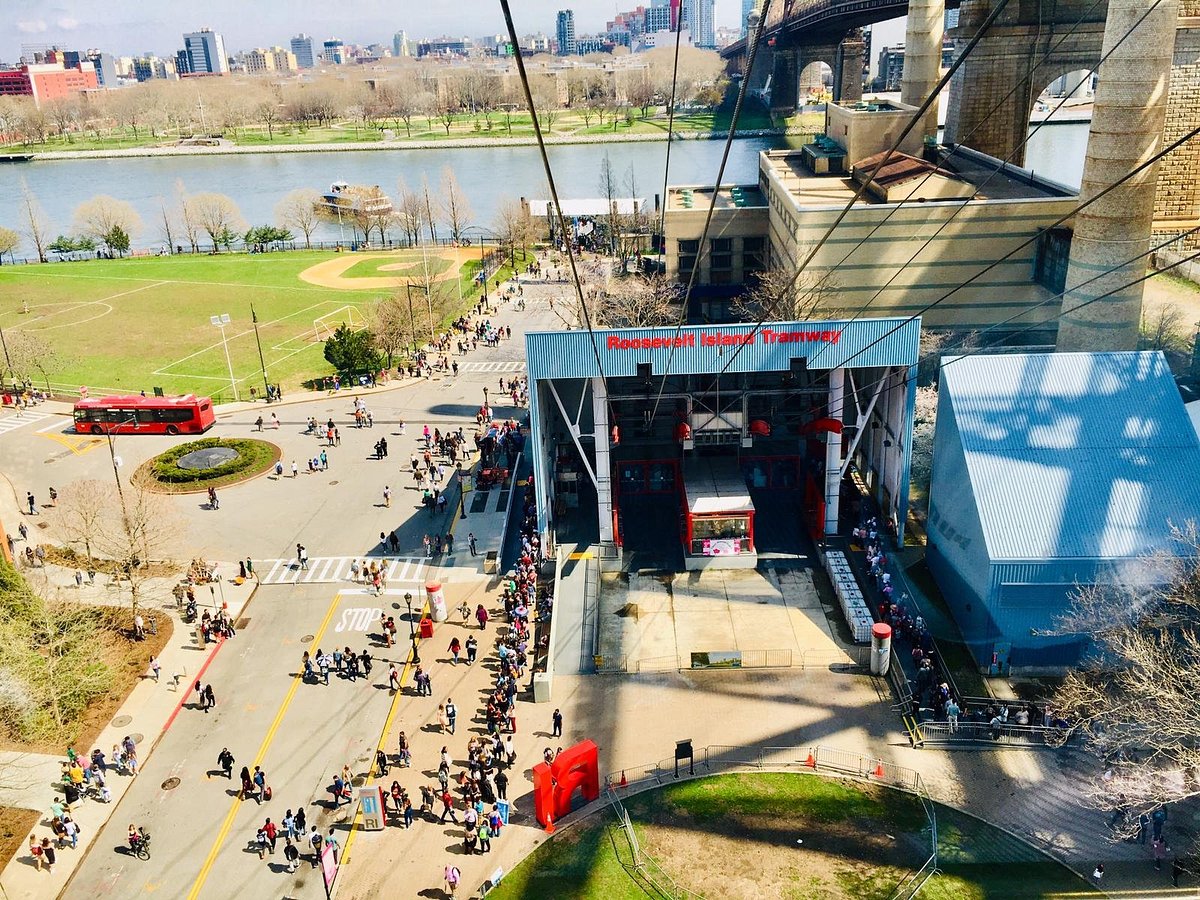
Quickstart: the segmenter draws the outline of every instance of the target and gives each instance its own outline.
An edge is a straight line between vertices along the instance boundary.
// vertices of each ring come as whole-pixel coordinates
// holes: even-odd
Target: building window
[[[767,268],[765,251],[766,243],[765,238],[760,237],[748,238],[742,238],[743,268],[745,272],[763,271]]]
[[[697,258],[693,255],[679,256],[679,278],[690,278],[696,265]]]
[[[1036,283],[1057,294],[1065,291],[1066,277],[1071,245],[1072,231],[1066,228],[1052,228],[1041,233],[1038,238],[1035,255],[1033,276]]]
[[[710,241],[711,259],[710,266],[713,271],[723,270],[727,272],[732,269],[732,239],[714,239]],[[718,283],[714,279],[713,283]]]
[[[732,273],[730,270],[714,269],[710,273],[710,283],[715,285],[718,284],[732,284]]]
[[[678,240],[678,251],[681,255],[685,254],[694,255],[698,253],[699,247],[699,240]]]

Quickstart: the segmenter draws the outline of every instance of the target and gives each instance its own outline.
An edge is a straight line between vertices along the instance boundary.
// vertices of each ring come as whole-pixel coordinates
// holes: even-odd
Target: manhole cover
[[[144,740],[144,736],[140,733],[136,733],[136,732],[130,735],[135,744],[141,744]]]
[[[36,524],[39,529],[46,529],[50,526],[48,522],[43,521]]]
[[[312,642],[315,638],[315,635],[309,634],[301,637],[301,643],[307,644]]]
[[[177,787],[181,782],[179,778],[175,777],[171,777],[166,780],[160,785],[163,790],[171,790]]]
[[[250,623],[251,619],[247,617],[242,618],[238,619],[235,626],[236,630],[241,630],[245,629],[248,625]]]
[[[119,715],[112,720],[111,725],[116,728],[123,728],[132,722],[132,717],[128,715]]]
[[[328,485],[335,486],[339,484],[339,480],[334,479],[336,480],[331,480]]]
[[[217,446],[195,450],[183,456],[176,460],[176,465],[180,468],[191,470],[204,470],[211,469],[237,459],[239,455],[237,451],[229,447]]]

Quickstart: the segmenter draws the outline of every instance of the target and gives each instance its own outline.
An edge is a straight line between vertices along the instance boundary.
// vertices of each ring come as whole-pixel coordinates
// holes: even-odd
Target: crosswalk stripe
[[[523,361],[490,361],[488,362],[468,362],[462,365],[463,372],[517,372],[525,370],[527,364]]]
[[[0,419],[0,435],[21,427],[39,422],[52,417],[53,413],[22,412]]]
[[[300,568],[294,557],[287,559],[268,559],[259,561],[259,571],[266,573],[260,577],[263,584],[311,584],[350,581],[350,566],[361,557],[315,557],[308,559],[308,570]],[[389,582],[420,582],[427,562],[424,557],[385,557],[385,580]]]

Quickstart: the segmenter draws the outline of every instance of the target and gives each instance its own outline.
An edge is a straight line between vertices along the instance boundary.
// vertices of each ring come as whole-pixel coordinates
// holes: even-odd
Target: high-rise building
[[[410,56],[410,51],[408,43],[407,33],[404,29],[394,33],[392,44],[393,57],[406,57]]]
[[[557,18],[557,52],[559,56],[568,56],[575,55],[577,51],[574,18],[573,10],[567,9],[558,11]]]
[[[322,56],[327,64],[332,64],[339,65],[345,62],[346,58],[346,49],[344,44],[341,39],[331,38],[324,41],[322,47]]]
[[[94,50],[89,50],[86,56],[86,60],[92,63],[96,72],[99,85],[106,88],[114,88],[118,86],[117,80],[118,76],[115,61],[112,55],[108,53]]]
[[[291,39],[290,43],[291,51],[295,56],[297,66],[302,69],[312,68],[316,65],[317,53],[314,39],[309,35],[301,33]]]
[[[741,35],[744,37],[748,36],[747,20],[751,12],[753,12],[759,4],[759,0],[742,0]]]
[[[223,74],[228,72],[229,68],[222,36],[206,27],[197,32],[184,34],[184,47],[189,59],[189,74]]]
[[[278,46],[274,46],[268,50],[268,57],[275,71],[284,72],[293,72],[298,69],[298,65],[295,55],[291,51]]]
[[[690,30],[694,45],[698,47],[711,49],[716,47],[714,18],[715,12],[715,0],[684,0],[683,4],[684,26]]]
[[[668,32],[672,30],[672,24],[671,9],[664,0],[644,10],[644,22],[643,33]]]
[[[182,76],[191,74],[191,64],[190,55],[186,49],[177,51],[175,59],[175,68],[178,75]],[[136,68],[136,59],[131,70],[136,77],[137,73]]]

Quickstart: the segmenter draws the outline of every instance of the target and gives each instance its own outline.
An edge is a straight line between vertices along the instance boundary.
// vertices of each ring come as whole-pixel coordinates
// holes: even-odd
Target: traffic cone
[[[556,828],[553,821],[553,816],[551,813],[547,813],[547,820],[544,829],[547,834],[552,834],[555,832]]]
[[[810,751],[804,764],[807,767],[815,769],[817,765],[816,759],[811,751]]]
[[[622,771],[621,776],[619,783],[619,788],[623,789],[627,787],[628,782],[624,771]]]
[[[884,770],[882,762],[878,762],[873,774],[876,778],[880,779],[884,779]]]

